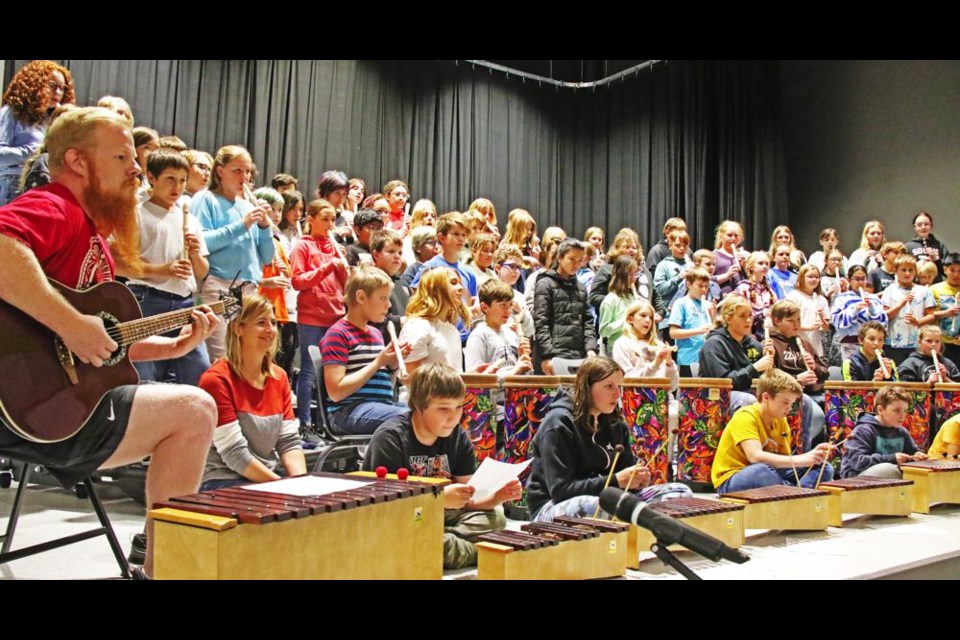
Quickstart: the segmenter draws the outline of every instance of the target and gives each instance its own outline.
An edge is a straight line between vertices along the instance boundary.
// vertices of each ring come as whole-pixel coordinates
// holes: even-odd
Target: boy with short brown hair
[[[796,400],[802,395],[802,388],[795,378],[777,369],[771,369],[760,376],[757,390],[758,402],[739,410],[724,429],[712,466],[712,482],[720,494],[778,485],[799,485],[809,488],[815,486],[822,470],[822,481],[833,479],[833,469],[825,461],[831,445],[823,443],[803,454],[792,455],[790,430],[786,418]]]
[[[444,569],[454,569],[476,565],[477,552],[473,542],[479,535],[504,529],[506,521],[500,506],[504,501],[520,499],[522,488],[518,480],[512,480],[499,490],[478,500],[474,500],[474,488],[468,484],[477,467],[473,447],[460,422],[467,390],[458,373],[444,363],[431,363],[418,368],[411,376],[409,397],[410,413],[387,421],[376,431],[365,454],[363,469],[372,472],[382,465],[391,474],[404,467],[414,476],[451,479],[452,484],[444,486]]]
[[[856,425],[845,443],[840,474],[843,478],[865,476],[898,479],[903,476],[898,465],[907,462],[927,459],[927,455],[918,449],[909,432],[902,425],[907,413],[910,402],[910,394],[899,386],[885,386],[876,393],[874,404],[874,413],[864,412],[858,417]]]

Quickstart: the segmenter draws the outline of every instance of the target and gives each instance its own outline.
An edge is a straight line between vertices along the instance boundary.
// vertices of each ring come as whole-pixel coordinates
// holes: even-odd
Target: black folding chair
[[[0,536],[2,543],[0,550],[0,564],[6,563],[104,535],[120,568],[121,576],[128,579],[132,577],[129,564],[119,544],[107,514],[95,490],[90,476],[84,479],[76,492],[78,497],[89,499],[99,520],[101,526],[97,528],[30,546],[14,551],[10,550],[19,520],[21,509],[33,468],[39,466],[29,462],[24,462],[18,478],[18,485],[5,533]]]
[[[316,461],[313,471],[318,472],[322,470],[324,463],[331,453],[338,450],[356,449],[361,458],[366,446],[372,440],[372,435],[366,434],[360,435],[343,433],[335,428],[330,420],[326,411],[325,402],[326,393],[323,373],[321,352],[318,346],[310,345],[308,349],[315,372],[315,384],[318,395],[318,405],[317,418],[326,438],[332,442],[321,454]]]

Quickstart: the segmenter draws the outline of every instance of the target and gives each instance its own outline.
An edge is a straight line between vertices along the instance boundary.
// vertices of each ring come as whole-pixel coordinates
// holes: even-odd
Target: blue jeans
[[[410,410],[408,406],[404,404],[369,401],[364,401],[342,407],[328,415],[328,419],[333,429],[342,433],[353,435],[366,434],[373,434],[384,421],[394,417],[408,414]]]
[[[800,476],[800,485],[805,488],[814,488],[820,475],[820,465],[807,468],[797,468],[795,477],[793,468],[786,468],[778,469],[762,463],[754,463],[737,472],[717,488],[718,494],[723,494],[771,486],[784,485],[796,486],[796,477]],[[827,462],[824,467],[821,482],[826,482],[833,479],[833,467]]]
[[[205,343],[201,343],[198,347],[182,357],[174,359],[133,363],[142,380],[165,382],[172,373],[177,383],[197,386],[202,374],[210,367],[210,363]],[[195,307],[193,298],[188,296],[183,298],[144,285],[129,285],[142,310],[144,317],[154,316],[162,313]],[[175,330],[164,335],[177,336],[180,330]]]
[[[308,350],[311,345],[319,347],[320,343],[328,328],[298,323],[297,327],[299,340],[300,360],[300,371],[296,387],[297,403],[297,416],[303,428],[309,426],[313,423],[310,410],[312,394],[315,381],[315,372],[313,363]]]
[[[0,176],[0,206],[7,204],[12,201],[15,197],[19,195],[19,183],[20,173],[15,174],[9,174]]]

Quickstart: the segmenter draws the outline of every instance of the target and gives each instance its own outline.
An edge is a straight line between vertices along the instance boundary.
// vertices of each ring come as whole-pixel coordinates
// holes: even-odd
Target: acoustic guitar
[[[83,363],[72,354],[58,335],[19,309],[0,300],[0,421],[17,435],[33,442],[52,443],[67,440],[82,429],[105,394],[115,387],[139,383],[139,376],[128,357],[128,346],[142,339],[175,330],[191,323],[193,307],[143,318],[137,299],[125,285],[110,280],[81,292],[50,279],[51,284],[81,313],[102,318],[108,334],[120,346],[100,367]],[[228,297],[207,306],[217,314],[224,315],[238,303],[236,299]]]

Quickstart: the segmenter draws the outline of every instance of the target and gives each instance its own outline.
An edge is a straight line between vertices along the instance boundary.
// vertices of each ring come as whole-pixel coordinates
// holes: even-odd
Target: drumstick
[[[787,438],[787,445],[788,455],[791,467],[796,480],[797,487],[800,487],[801,485],[800,479],[794,463],[789,430],[781,434],[782,437]]]
[[[821,468],[814,488],[818,489],[821,481],[825,466],[828,464],[831,453],[829,450],[824,461],[821,465]],[[846,438],[836,443],[830,443],[831,450],[838,447],[845,442],[847,438]],[[838,428],[837,433],[843,433]]]
[[[934,365],[936,369],[937,379],[938,383],[944,383],[943,376],[940,370],[940,364],[936,349],[935,348],[930,351],[932,356]]]
[[[406,378],[408,375],[407,369],[404,361],[393,321],[391,319],[387,325],[389,335],[390,335],[392,344],[398,359],[398,369],[400,372],[402,378]]]
[[[604,489],[608,488],[610,483],[620,455],[624,448],[620,443],[615,446],[615,453],[606,482],[604,486]],[[599,517],[600,509],[599,503],[594,513],[593,518],[595,519]],[[627,486],[627,490],[629,490],[629,483]]]
[[[878,360],[882,375],[884,376],[884,379],[888,379],[891,377],[891,373],[887,367],[884,359],[884,355],[881,349],[877,349],[876,352],[878,356]]]
[[[653,463],[660,454],[664,448],[669,442],[669,435],[674,435],[679,433],[679,429],[674,429],[670,431],[667,439],[663,441],[655,452],[649,457],[647,462],[645,466],[648,467]],[[628,482],[628,487],[632,481],[633,477],[633,473],[632,472]]]

